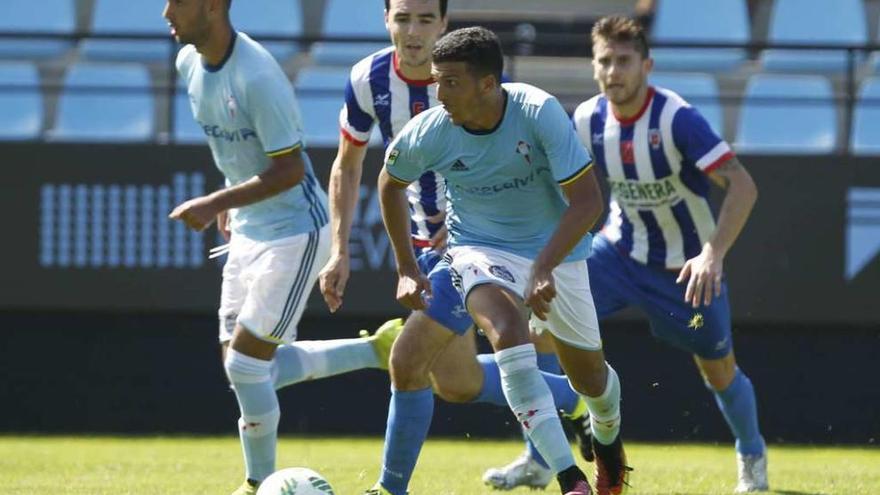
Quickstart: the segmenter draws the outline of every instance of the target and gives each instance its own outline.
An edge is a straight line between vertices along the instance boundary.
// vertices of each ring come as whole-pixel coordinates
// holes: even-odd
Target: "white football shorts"
[[[290,343],[296,339],[298,322],[306,305],[310,293],[321,269],[329,258],[331,245],[330,226],[326,225],[318,231],[314,231],[271,241],[256,241],[240,236],[232,235],[227,261],[223,270],[219,317],[219,339],[221,343],[229,341],[232,337],[235,324],[239,323],[259,338],[274,343]]]
[[[531,324],[536,329],[547,329],[558,339],[573,347],[588,350],[599,350],[602,346],[597,315],[590,288],[586,260],[561,263],[553,272],[557,294],[551,302],[547,321],[541,321],[532,315]],[[482,246],[455,246],[448,251],[447,257],[450,261],[453,283],[462,295],[462,299],[466,302],[470,290],[479,285],[489,283],[504,287],[523,299],[532,265],[532,260],[501,250]]]

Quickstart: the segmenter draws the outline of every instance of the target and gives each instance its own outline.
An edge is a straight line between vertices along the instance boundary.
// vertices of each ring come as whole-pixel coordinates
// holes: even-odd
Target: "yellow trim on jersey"
[[[592,161],[582,169],[576,173],[572,176],[568,178],[558,182],[559,185],[567,185],[573,182],[579,178],[592,168],[594,164]]]
[[[297,143],[296,145],[278,150],[266,153],[267,156],[272,158],[280,156],[294,151],[302,146],[302,143]]]
[[[386,168],[386,173],[390,179],[391,178],[394,181],[402,185],[407,186],[412,183],[410,182],[412,181],[409,182],[402,180],[389,173]]]

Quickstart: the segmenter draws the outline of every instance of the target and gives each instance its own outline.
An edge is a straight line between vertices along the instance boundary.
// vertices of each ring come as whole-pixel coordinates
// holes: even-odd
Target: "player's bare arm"
[[[272,157],[270,166],[262,173],[238,185],[222,189],[211,194],[191,199],[177,206],[168,217],[181,220],[190,228],[197,231],[202,231],[212,223],[222,211],[248,205],[276,195],[299,184],[306,172],[300,149],[297,148],[288,153]]]
[[[350,140],[341,137],[337,154],[332,166],[329,183],[329,206],[331,213],[331,233],[332,239],[331,256],[319,275],[320,290],[327,305],[331,312],[335,312],[342,305],[345,288],[350,275],[350,263],[349,242],[353,216],[358,201],[363,164],[368,146],[354,143]]]
[[[526,290],[525,301],[539,319],[546,320],[546,314],[549,310],[549,303],[556,295],[554,280],[552,274],[553,269],[558,266],[577,244],[597,222],[601,215],[604,207],[604,201],[594,168],[591,163],[581,176],[561,186],[569,201],[569,206],[565,211],[556,230],[548,243],[535,260]]]
[[[677,283],[688,282],[685,294],[685,300],[695,308],[702,304],[709,305],[714,297],[720,296],[723,271],[723,259],[741,232],[757,199],[757,188],[750,175],[735,156],[727,160],[711,172],[709,176],[713,183],[726,190],[715,231],[698,256],[687,261],[680,272]]]
[[[408,309],[419,310],[427,308],[422,294],[430,295],[430,282],[420,271],[410,243],[409,220],[409,210],[405,190],[408,184],[393,177],[383,168],[379,176],[378,184],[381,210],[384,224],[393,248],[398,270],[397,300]]]

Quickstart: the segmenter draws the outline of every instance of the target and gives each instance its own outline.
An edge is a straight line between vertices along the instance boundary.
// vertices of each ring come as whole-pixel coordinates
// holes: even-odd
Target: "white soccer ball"
[[[264,480],[257,491],[257,495],[336,495],[328,481],[318,473],[310,469],[302,467],[295,467],[278,470]]]

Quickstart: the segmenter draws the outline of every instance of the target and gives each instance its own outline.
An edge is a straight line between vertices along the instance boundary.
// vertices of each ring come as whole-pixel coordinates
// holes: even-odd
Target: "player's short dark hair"
[[[593,45],[600,41],[622,43],[632,43],[635,49],[644,58],[649,57],[649,48],[645,32],[641,24],[635,20],[625,16],[617,15],[603,17],[594,24],[591,33],[591,38]]]
[[[441,16],[442,17],[446,17],[447,12],[448,0],[439,0],[439,5]],[[385,0],[384,2],[386,11],[390,10],[390,0]]]
[[[462,62],[466,63],[470,72],[478,76],[493,75],[499,83],[501,82],[504,62],[502,48],[499,40],[493,32],[480,26],[457,29],[448,33],[437,41],[432,52],[433,63],[452,62]]]

